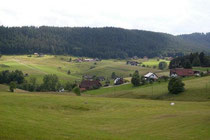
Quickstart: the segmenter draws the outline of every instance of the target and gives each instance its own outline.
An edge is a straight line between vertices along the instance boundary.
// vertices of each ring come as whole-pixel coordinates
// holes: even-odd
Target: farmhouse
[[[139,58],[137,56],[133,56],[132,59],[137,60]]]
[[[114,84],[117,85],[123,84],[124,82],[123,78],[117,78],[114,80]]]
[[[77,59],[72,60],[77,63],[79,63],[83,61],[83,60],[79,58]]]
[[[87,90],[100,88],[102,85],[98,80],[91,80],[93,81],[89,80],[83,80],[80,84],[80,86],[79,84],[80,89],[85,90],[83,89]]]
[[[96,60],[93,59],[84,59],[84,62],[92,62]]]
[[[154,80],[154,81],[158,79],[158,77],[155,73],[149,72],[148,73],[144,75],[145,80]]]
[[[179,77],[193,76],[194,74],[193,70],[191,69],[177,68],[173,69],[170,69],[170,76],[172,77],[181,76]]]
[[[39,53],[38,56],[40,57],[44,57],[44,54],[43,53]]]
[[[133,66],[137,66],[139,63],[140,62],[132,61],[127,61],[126,65],[127,64],[129,64]]]

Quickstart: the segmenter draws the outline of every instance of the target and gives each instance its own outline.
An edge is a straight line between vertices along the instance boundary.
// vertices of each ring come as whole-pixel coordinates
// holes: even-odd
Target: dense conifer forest
[[[0,26],[0,54],[31,54],[35,53],[54,54],[65,54],[77,56],[95,57],[107,59],[108,58],[125,58],[135,56],[141,57],[148,56],[146,57],[167,56],[181,56],[188,53],[193,52],[200,52],[205,51],[207,55],[210,51],[210,34],[197,34],[174,36],[169,34],[154,32],[138,30],[130,30],[118,28],[108,27],[100,28],[78,27],[70,28],[72,27],[49,27],[45,26],[37,27],[8,27]]]
[[[170,63],[169,67],[170,69],[175,68],[185,68],[200,67],[210,67],[210,56],[206,56],[204,52],[200,52],[202,53],[192,53],[188,55],[180,57],[178,57],[172,60]]]

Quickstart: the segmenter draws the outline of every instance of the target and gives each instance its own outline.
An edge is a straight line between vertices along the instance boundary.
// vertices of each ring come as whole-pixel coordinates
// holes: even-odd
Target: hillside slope
[[[35,52],[41,53],[54,54],[68,54],[76,56],[82,56],[104,58],[123,58],[135,56],[144,57],[144,56],[153,57],[162,55],[167,56],[181,55],[185,53],[200,51],[210,52],[210,43],[203,43],[192,41],[181,36],[174,36],[169,34],[146,31],[138,30],[127,30],[125,29],[108,27],[104,28],[90,28],[86,27],[82,28],[58,27],[48,27],[44,26],[40,27],[11,27],[11,28],[0,26],[0,53],[5,54],[31,54]]]
[[[144,100],[128,99],[93,97],[79,97],[66,95],[44,94],[35,93],[35,94],[0,92],[0,139],[5,140],[65,140],[69,139],[80,140],[130,140],[137,140],[141,139],[152,140],[185,140],[189,139],[194,140],[209,140],[210,136],[210,122],[209,120],[210,114],[209,110],[210,102],[182,102],[176,101],[174,106],[170,106],[170,101],[160,101]]]
[[[205,76],[207,77],[198,77],[194,78],[194,77],[183,79],[183,81],[185,85],[185,91],[182,93],[178,95],[168,94],[168,82],[165,82],[150,84],[138,87],[134,87],[130,84],[119,86],[112,87],[108,88],[103,88],[96,90],[91,90],[83,93],[86,94],[92,95],[94,96],[118,98],[123,98],[144,99],[165,100],[187,101],[210,101],[210,76]]]

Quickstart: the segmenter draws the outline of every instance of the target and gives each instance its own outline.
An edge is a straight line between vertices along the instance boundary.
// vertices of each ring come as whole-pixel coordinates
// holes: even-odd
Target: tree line
[[[199,53],[192,53],[188,55],[180,57],[178,57],[174,59],[170,62],[169,67],[170,69],[175,68],[185,68],[200,67],[210,67],[210,56],[205,55],[205,53],[203,52]]]
[[[64,89],[68,91],[78,91],[78,85],[76,83],[72,83],[68,82],[64,84],[62,84],[59,82],[59,78],[54,74],[49,74],[44,76],[42,84],[38,84],[36,78],[31,76],[29,80],[26,80],[24,75],[22,71],[17,70],[13,71],[6,70],[0,72],[0,84],[6,84],[10,85],[10,91],[12,91],[13,92],[15,88],[17,88],[33,92],[37,91],[38,92],[56,91],[61,91]],[[76,93],[80,94],[78,92]]]
[[[150,57],[163,56],[182,56],[192,50],[195,51],[204,51],[210,52],[210,48],[206,47],[208,45],[203,43],[196,44],[189,41],[185,41],[181,36],[175,36],[168,34],[153,32],[137,30],[129,30],[118,28],[108,27],[104,28],[74,27],[76,28],[66,27],[49,27],[45,26],[37,27],[8,27],[0,26],[0,54],[31,54],[35,53],[54,54],[65,54],[69,55],[108,59],[109,58],[121,58],[121,59],[135,56],[142,57],[146,56]]]

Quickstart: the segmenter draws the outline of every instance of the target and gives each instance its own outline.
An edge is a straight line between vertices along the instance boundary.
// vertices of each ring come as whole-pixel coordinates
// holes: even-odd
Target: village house
[[[132,59],[137,60],[139,58],[137,56],[133,56]]]
[[[84,91],[84,90],[97,89],[101,87],[103,85],[97,80],[83,80],[80,84],[80,86],[79,84],[80,89]]]
[[[79,63],[83,62],[83,60],[79,58],[77,59],[72,60],[77,63]]]
[[[151,80],[155,81],[158,80],[158,77],[155,73],[149,72],[148,73],[144,75],[145,80]]]
[[[194,75],[194,71],[191,69],[177,68],[173,68],[175,69],[170,69],[170,75],[171,77],[175,77],[179,76],[182,77],[193,76]]]
[[[38,53],[34,53],[35,56],[38,56]]]
[[[65,90],[66,89],[62,88],[57,91],[59,92],[64,92]]]
[[[116,78],[114,81],[114,85],[119,85],[124,83],[124,82],[123,78]]]
[[[196,70],[194,71],[193,71],[195,76],[200,76],[200,71]]]
[[[132,61],[127,61],[126,64],[129,64],[133,66],[137,66],[139,63],[140,62]]]
[[[39,57],[44,57],[44,54],[43,53],[39,53],[38,56]]]
[[[94,59],[84,59],[84,62],[94,62],[96,60]]]

